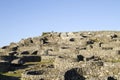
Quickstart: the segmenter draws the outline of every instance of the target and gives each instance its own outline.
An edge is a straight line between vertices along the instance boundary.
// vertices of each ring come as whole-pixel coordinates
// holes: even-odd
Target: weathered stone
[[[17,59],[14,59],[11,63],[11,64],[16,65],[22,65],[26,62],[21,58]]]
[[[30,54],[29,51],[24,51],[20,54],[23,55],[29,55]]]
[[[34,43],[33,42],[32,38],[27,38],[29,39],[23,39],[19,42],[20,46],[29,46]]]
[[[7,68],[3,68],[4,64],[2,64],[2,62],[6,62],[10,64],[10,62],[13,66],[10,65],[11,69],[13,68],[11,67],[15,68],[15,70],[19,69],[20,71],[21,67],[25,72],[22,73],[21,80],[120,80],[120,50],[120,32],[104,31],[93,32],[91,31],[86,31],[84,32],[51,32],[45,33],[44,32],[42,36],[32,38],[24,39],[17,43],[11,43],[10,45],[0,48],[0,62],[1,60],[0,66],[1,70],[9,70]],[[22,66],[17,67],[15,66],[20,65]],[[38,71],[44,71],[43,73]],[[25,64],[23,65],[20,64]]]
[[[32,55],[37,55],[38,51],[34,51],[33,50]]]
[[[80,61],[84,61],[84,56],[80,55],[77,55],[77,60]]]
[[[88,61],[90,60],[97,61],[101,60],[101,58],[97,56],[92,56],[88,58],[85,59]]]
[[[110,76],[106,79],[109,80],[118,80],[113,77]]]
[[[41,40],[40,40],[42,44],[46,44],[49,43],[47,37],[43,37],[45,38],[41,38]]]
[[[87,41],[87,44],[94,44],[95,41],[91,40]]]
[[[65,79],[63,80],[85,80],[85,77],[81,74],[83,74],[81,69],[77,68],[73,68],[73,69],[67,71],[64,76]]]
[[[73,42],[76,40],[73,38],[71,38],[70,41]]]
[[[6,49],[10,46],[4,46],[0,49]]]
[[[112,34],[111,36],[112,40],[113,38],[117,38],[118,36],[116,34]]]
[[[13,51],[9,53],[9,56],[14,56],[20,54],[17,52]]]
[[[120,50],[119,50],[115,52],[118,53],[116,54],[120,55]]]
[[[16,51],[18,48],[18,46],[14,47],[11,48],[12,51]]]

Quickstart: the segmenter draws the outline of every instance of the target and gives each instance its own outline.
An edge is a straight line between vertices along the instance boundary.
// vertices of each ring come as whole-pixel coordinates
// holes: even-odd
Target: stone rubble
[[[97,31],[93,32],[88,31],[84,32],[51,32],[43,33],[42,36],[32,38],[24,39],[17,43],[12,43],[8,46],[4,46],[0,48],[0,71],[4,71],[9,70],[10,65],[13,64],[19,65],[23,65],[28,62],[41,62],[48,61],[47,65],[43,65],[39,64],[35,66],[37,66],[37,68],[34,66],[28,70],[27,70],[21,74],[21,80],[120,80],[120,32],[114,31]],[[4,65],[8,65],[5,68]],[[43,71],[42,73],[38,71]]]

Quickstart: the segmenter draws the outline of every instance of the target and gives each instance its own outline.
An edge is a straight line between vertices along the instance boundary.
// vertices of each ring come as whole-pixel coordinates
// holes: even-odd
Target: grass
[[[2,75],[15,77],[20,77],[22,72],[24,71],[22,70],[16,70],[18,71],[4,73]]]
[[[105,62],[110,62],[115,63],[120,62],[120,59],[116,60],[117,59],[111,59],[109,60],[105,60]]]
[[[120,62],[120,58],[119,60],[111,60],[112,63],[115,63]]]
[[[20,69],[13,71],[7,72],[5,73],[0,73],[1,74],[0,77],[0,78],[4,76],[6,76],[17,77],[21,77],[21,73],[22,73],[29,68],[23,68],[25,69]],[[33,65],[31,66],[37,65],[50,64],[51,64],[55,61],[53,60],[44,60],[40,62],[30,62],[23,64],[26,65]],[[2,74],[3,76],[1,76]]]

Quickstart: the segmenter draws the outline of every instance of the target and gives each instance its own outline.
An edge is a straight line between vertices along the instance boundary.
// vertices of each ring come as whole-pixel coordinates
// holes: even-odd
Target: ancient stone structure
[[[9,70],[10,64],[7,62],[2,62],[1,60],[0,65],[0,72],[7,72]]]
[[[37,62],[37,64],[30,67],[21,74],[21,80],[120,80],[120,32],[108,31],[103,31],[93,32],[87,31],[85,32],[53,32],[43,33],[42,36],[32,38],[24,39],[17,43],[11,43],[10,45],[2,47],[0,50],[0,61],[6,61],[10,63],[11,64],[18,64],[22,61],[24,61],[23,65],[26,63],[33,62]]]

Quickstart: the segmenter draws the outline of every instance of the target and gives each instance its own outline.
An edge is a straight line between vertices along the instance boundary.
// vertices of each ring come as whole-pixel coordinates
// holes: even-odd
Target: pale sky
[[[106,30],[119,31],[120,29],[120,0],[0,0],[0,46],[8,45],[11,42],[17,42],[24,38],[32,37],[41,35],[42,32],[52,32],[50,31],[59,32],[64,32],[83,31],[95,31]]]

